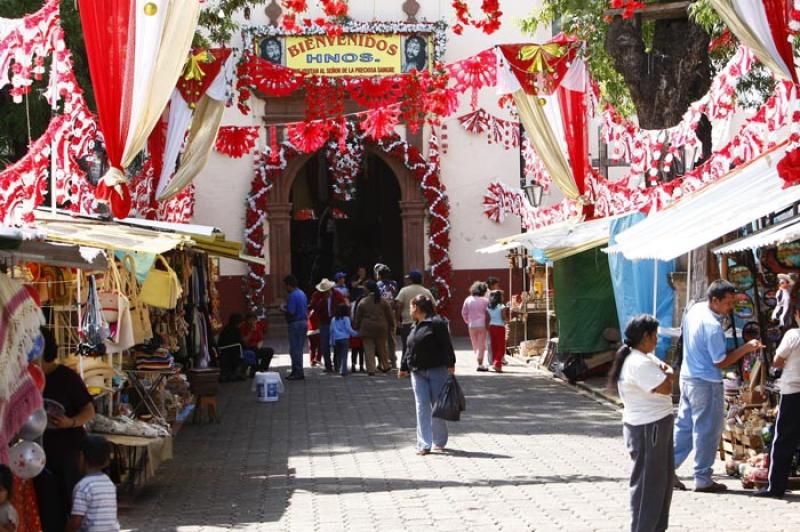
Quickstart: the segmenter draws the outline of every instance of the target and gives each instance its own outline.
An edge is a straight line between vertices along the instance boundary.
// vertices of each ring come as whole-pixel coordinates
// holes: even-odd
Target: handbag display
[[[124,297],[121,291],[122,284],[120,274],[115,261],[112,256],[109,261],[109,269],[106,273],[103,280],[103,287],[98,290],[98,297],[105,322],[111,324],[117,323],[119,317],[120,297]]]
[[[98,298],[94,275],[89,275],[87,285],[87,301],[83,315],[80,330],[80,342],[78,350],[79,354],[84,355],[103,355],[106,351],[105,341],[110,335],[109,328],[103,317]]]
[[[157,308],[168,309],[174,309],[177,305],[177,303],[182,294],[182,289],[176,273],[169,265],[167,261],[162,255],[158,255],[156,261],[146,277],[141,289],[140,296],[140,301],[146,304]],[[164,270],[156,268],[156,264],[160,262],[165,269]]]
[[[149,309],[141,300],[140,296],[140,292],[136,276],[135,261],[131,255],[126,255],[123,259],[123,266],[126,273],[122,278],[123,282],[124,290],[129,299],[134,341],[136,345],[143,343],[151,339],[153,335]]]

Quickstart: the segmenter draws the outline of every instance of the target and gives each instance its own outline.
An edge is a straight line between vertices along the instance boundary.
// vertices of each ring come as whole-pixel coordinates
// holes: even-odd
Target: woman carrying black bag
[[[407,349],[403,356],[398,377],[402,378],[410,375],[416,403],[417,435],[417,455],[428,455],[432,450],[443,451],[449,438],[446,421],[432,416],[433,407],[449,375],[455,372],[455,355],[448,327],[448,322],[435,314],[433,301],[425,295],[419,295],[410,302],[410,312],[414,323],[407,339]]]

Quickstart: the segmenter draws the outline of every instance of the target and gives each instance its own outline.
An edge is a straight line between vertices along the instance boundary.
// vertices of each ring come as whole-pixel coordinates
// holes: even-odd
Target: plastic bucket
[[[278,372],[257,372],[254,377],[254,384],[257,398],[259,402],[273,402],[278,401],[280,392],[283,392],[283,384]]]

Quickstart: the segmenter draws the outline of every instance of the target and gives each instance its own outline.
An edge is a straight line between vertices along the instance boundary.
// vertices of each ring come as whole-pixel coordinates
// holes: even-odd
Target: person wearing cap
[[[726,336],[721,323],[722,319],[733,311],[736,291],[735,285],[723,280],[716,280],[707,289],[707,301],[696,304],[689,309],[682,322],[683,358],[680,374],[680,402],[674,430],[674,465],[676,471],[694,450],[694,492],[722,493],[728,488],[723,484],[712,480],[713,467],[724,424],[725,414],[725,403],[721,370],[738,362],[745,356],[763,347],[758,340],[752,340],[732,350],[728,350]],[[684,491],[686,487],[675,474],[674,488]]]
[[[336,284],[334,289],[340,292],[344,297],[349,299],[349,290],[346,283],[347,275],[343,272],[339,272],[334,275],[334,280]]]
[[[330,332],[330,325],[336,309],[340,304],[347,304],[347,299],[338,290],[334,290],[336,283],[324,277],[320,283],[316,285],[316,291],[312,296],[309,306],[309,311],[314,311],[319,320],[320,342],[320,347],[325,367],[325,373],[329,373],[333,372],[333,363],[331,359]]]
[[[398,330],[401,341],[401,359],[407,348],[407,339],[414,321],[411,315],[410,308],[410,303],[419,295],[423,295],[429,298],[433,301],[435,307],[437,303],[431,292],[422,285],[423,279],[422,273],[416,269],[412,269],[406,276],[410,284],[403,287],[399,292],[395,300],[396,317],[399,324]]]

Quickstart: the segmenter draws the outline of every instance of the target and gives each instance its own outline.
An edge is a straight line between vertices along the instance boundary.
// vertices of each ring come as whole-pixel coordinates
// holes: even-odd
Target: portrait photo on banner
[[[278,65],[286,66],[284,49],[285,39],[275,36],[266,36],[257,42],[257,52],[259,56],[273,64]]]
[[[419,34],[412,34],[403,37],[402,48],[403,52],[402,59],[402,72],[407,73],[413,70],[422,71],[430,67],[430,61],[431,53],[429,39]]]

